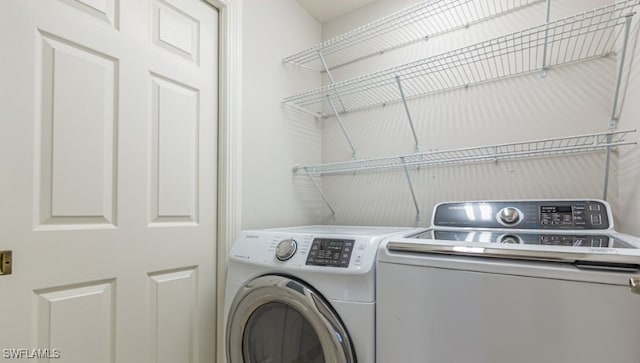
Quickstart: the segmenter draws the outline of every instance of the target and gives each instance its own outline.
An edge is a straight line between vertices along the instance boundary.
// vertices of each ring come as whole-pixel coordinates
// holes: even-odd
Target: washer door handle
[[[637,277],[631,277],[629,280],[629,285],[632,293],[640,295],[640,276],[635,276]]]

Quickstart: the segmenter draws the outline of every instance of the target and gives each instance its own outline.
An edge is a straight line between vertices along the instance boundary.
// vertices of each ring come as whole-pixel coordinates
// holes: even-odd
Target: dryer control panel
[[[442,227],[500,228],[560,230],[605,230],[612,227],[608,205],[604,201],[596,200],[538,200],[534,201],[480,201],[443,203],[436,206],[433,217],[432,225]]]

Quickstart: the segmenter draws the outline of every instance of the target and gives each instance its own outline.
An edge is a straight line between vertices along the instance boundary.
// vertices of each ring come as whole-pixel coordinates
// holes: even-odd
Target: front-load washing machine
[[[228,363],[270,362],[277,363],[324,363],[373,362],[375,358],[375,262],[378,245],[383,239],[396,235],[416,233],[417,229],[391,227],[306,226],[289,228],[243,231],[235,242],[229,255],[225,305],[226,317],[226,346]]]

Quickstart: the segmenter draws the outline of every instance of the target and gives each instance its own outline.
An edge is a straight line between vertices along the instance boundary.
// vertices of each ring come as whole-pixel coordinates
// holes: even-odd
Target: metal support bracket
[[[616,128],[618,119],[617,116],[617,109],[620,92],[627,49],[630,31],[632,20],[635,13],[628,14],[625,21],[624,35],[618,68],[617,70],[616,83],[614,90],[614,94],[611,113],[609,123],[609,129],[612,130]],[[607,145],[606,153],[604,174],[603,193],[603,200],[607,200],[609,176],[610,163],[612,147]],[[607,135],[607,143],[610,144],[612,139],[612,135]]]
[[[341,118],[334,105],[329,95],[327,95],[327,100],[331,108],[346,139],[352,151],[352,156],[355,160],[356,156],[356,151],[346,130],[343,123]]]
[[[333,218],[335,219],[336,215],[336,213],[330,202],[329,202],[327,198],[318,185],[315,179],[312,175],[307,172],[307,175],[315,188],[318,192],[327,206],[330,210]],[[306,172],[306,167],[305,170]]]
[[[416,133],[414,126],[409,109],[407,103],[406,99],[402,86],[400,76],[395,77],[402,100],[407,117],[412,133],[414,139],[415,145],[415,151],[418,152],[420,151],[420,146]]]
[[[548,26],[550,19],[551,0],[547,0],[546,3],[546,9],[545,22],[546,26],[545,30],[543,50],[542,65],[540,72],[540,77],[542,78],[546,77],[547,73],[546,70],[547,66],[546,61],[547,56],[548,38],[548,33],[549,31]]]
[[[336,83],[332,75],[323,55],[322,52],[318,51],[319,58],[322,64],[324,69],[328,76],[330,81],[330,85],[332,86]],[[339,100],[342,107],[343,112],[346,112],[346,108],[342,99],[338,92],[336,92],[334,87],[334,92]]]
[[[421,214],[417,200],[413,187],[408,171],[404,156],[401,159],[406,179],[407,179],[408,184],[413,201],[416,212],[416,221],[420,221],[421,217]]]

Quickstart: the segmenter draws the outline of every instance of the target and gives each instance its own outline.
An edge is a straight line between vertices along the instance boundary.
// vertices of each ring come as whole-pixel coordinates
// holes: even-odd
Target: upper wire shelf
[[[618,146],[637,144],[637,141],[628,141],[624,138],[637,131],[633,129],[566,137],[545,139],[492,145],[403,155],[390,157],[357,160],[306,166],[297,166],[293,168],[294,173],[313,176],[318,175],[327,175],[371,171],[389,171],[404,168],[430,167],[435,166],[496,161],[500,160],[563,155],[604,151],[608,148]]]
[[[378,54],[418,42],[486,20],[502,14],[517,10],[542,1],[542,0],[427,0],[386,16],[330,39],[284,59],[283,62],[292,64],[318,71],[325,70],[320,57],[320,53],[324,57],[329,69],[334,68]]]
[[[542,70],[555,66],[607,55],[614,50],[628,17],[633,15],[632,11],[640,0],[626,0],[538,26],[385,70],[368,74],[288,97],[283,100],[283,106],[300,110],[318,117],[330,116],[318,111],[322,105],[334,102],[341,105],[340,113],[356,111],[418,97],[479,83]],[[397,85],[401,82],[404,93],[404,98]]]

